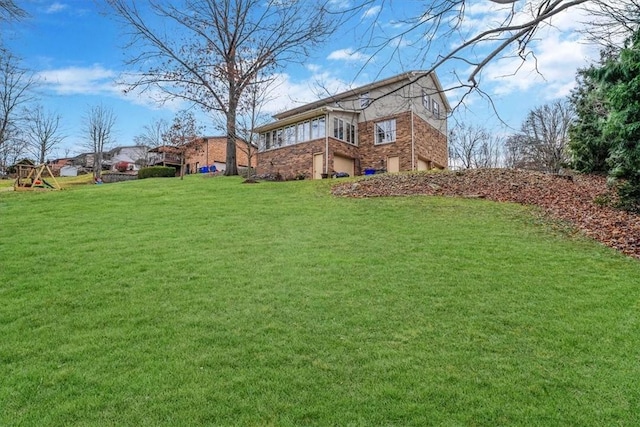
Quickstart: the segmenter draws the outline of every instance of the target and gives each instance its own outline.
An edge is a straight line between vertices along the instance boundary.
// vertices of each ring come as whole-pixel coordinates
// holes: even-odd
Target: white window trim
[[[395,118],[374,123],[374,145],[381,145],[388,144],[396,142],[397,132],[397,123]],[[379,129],[384,133],[384,140],[380,143],[379,136],[380,134]],[[388,124],[388,126],[382,127],[383,124]],[[387,141],[387,135],[389,138]]]

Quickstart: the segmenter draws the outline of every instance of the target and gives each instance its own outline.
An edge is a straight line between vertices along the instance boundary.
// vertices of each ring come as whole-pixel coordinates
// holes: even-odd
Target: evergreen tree
[[[621,181],[619,192],[622,207],[628,210],[640,212],[640,30],[637,29],[616,58],[606,61],[601,68],[593,70],[592,75],[596,81],[600,83],[609,114],[604,122],[602,136],[609,140],[612,146],[608,160],[610,177]]]
[[[574,169],[584,173],[592,173],[609,174],[609,166],[607,162],[612,147],[609,140],[604,137],[604,124],[608,114],[603,94],[599,89],[599,85],[593,76],[597,68],[593,64],[590,68],[578,70],[577,86],[571,93],[570,100],[576,115],[575,119],[569,130],[570,139],[569,146],[572,165]]]

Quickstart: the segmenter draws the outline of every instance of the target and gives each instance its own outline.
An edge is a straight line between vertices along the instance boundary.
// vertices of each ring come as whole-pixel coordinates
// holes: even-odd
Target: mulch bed
[[[429,195],[483,198],[500,202],[512,202],[540,207],[553,218],[569,222],[586,235],[628,255],[640,259],[640,215],[622,211],[612,207],[610,202],[615,200],[615,191],[608,187],[605,177],[588,175],[555,175],[529,171],[509,169],[477,169],[461,171],[450,171],[434,173],[417,173],[386,175],[375,175],[356,182],[341,183],[332,188],[332,193],[337,196],[358,197],[402,196],[411,195]]]

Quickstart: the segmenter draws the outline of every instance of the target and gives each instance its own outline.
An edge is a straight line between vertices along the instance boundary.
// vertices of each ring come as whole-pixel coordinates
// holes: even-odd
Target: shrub
[[[140,169],[138,173],[138,178],[141,179],[156,177],[175,177],[176,169],[172,167],[160,166],[149,167]]]
[[[117,163],[116,162],[115,169],[120,172],[125,172],[128,170],[129,164],[129,163],[125,161],[121,161]]]

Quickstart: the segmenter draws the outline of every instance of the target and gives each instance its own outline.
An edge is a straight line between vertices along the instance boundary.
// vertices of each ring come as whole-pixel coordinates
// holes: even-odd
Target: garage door
[[[430,169],[429,164],[430,162],[427,161],[422,159],[418,159],[417,165],[417,169],[420,170],[428,170]]]
[[[354,163],[355,165],[354,159],[349,158],[335,155],[334,158],[334,170],[336,173],[341,172],[345,172],[349,174],[349,176],[354,176],[355,172]]]

